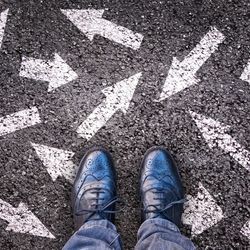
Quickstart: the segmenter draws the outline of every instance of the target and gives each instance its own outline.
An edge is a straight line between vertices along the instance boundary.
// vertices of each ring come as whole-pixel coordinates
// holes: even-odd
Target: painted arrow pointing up
[[[196,73],[199,69],[209,58],[215,51],[220,43],[224,40],[223,34],[218,31],[215,27],[212,27],[208,33],[204,36],[200,42],[185,58],[181,63],[177,58],[174,57],[166,79],[160,97],[160,101],[161,101],[180,91],[193,85],[198,83],[199,81],[196,76]]]
[[[6,11],[1,12],[0,17],[0,47],[1,47],[4,34],[4,32],[7,20],[8,13],[8,9],[4,10]]]
[[[130,102],[132,98],[140,77],[142,73],[139,73],[134,75],[129,78],[115,84],[114,86],[108,87],[103,90],[102,91],[106,98],[87,118],[82,124],[78,127],[77,132],[80,136],[87,139],[87,140],[91,139],[100,128],[105,125],[105,124],[112,116],[116,111],[121,110],[126,113],[129,107]]]
[[[208,118],[204,116],[191,111],[190,112],[190,113],[197,126],[201,132],[209,147],[211,148],[218,147],[222,149],[224,151],[230,154],[231,158],[232,157],[240,164],[249,171],[250,171],[250,152],[248,151],[243,147],[234,139],[228,134],[226,133],[229,129],[231,127],[223,125],[217,121],[213,120],[212,118]]]
[[[70,181],[72,184],[74,179],[76,171],[76,167],[72,160],[73,155],[75,154],[73,152],[55,148],[33,143],[31,143],[37,154],[43,163],[51,177],[54,182],[59,176],[63,176],[69,181]]]
[[[240,78],[241,80],[246,81],[250,84],[250,61],[249,59],[248,63],[244,69],[244,70]]]
[[[23,77],[29,78],[37,80],[45,81],[49,82],[48,90],[49,92],[61,86],[62,85],[66,84],[73,80],[75,80],[78,76],[64,60],[57,54],[56,53],[53,61],[49,61],[38,59],[26,57],[25,56],[22,58],[22,62],[20,71],[19,75]]]
[[[143,35],[134,32],[124,27],[115,24],[101,17],[105,11],[102,9],[98,10],[92,9],[83,10],[73,9],[69,9],[63,10],[62,8],[62,13],[67,16],[68,19],[80,30],[88,37],[88,39],[92,41],[95,35],[99,35],[104,37],[115,42],[131,48],[137,50],[140,46],[143,39]]]
[[[55,238],[36,216],[30,211],[24,203],[20,203],[18,207],[16,208],[12,206],[8,203],[0,199],[0,218],[8,222],[8,225],[6,229],[8,231],[13,231],[17,233],[31,234],[32,235],[43,237],[51,238]]]
[[[199,191],[196,197],[193,197],[189,195],[187,197],[187,202],[185,205],[184,212],[182,218],[182,222],[187,225],[191,225],[192,227],[192,235],[194,236],[200,234],[205,230],[209,228],[217,223],[223,218],[223,214],[222,210],[216,203],[213,198],[209,193],[203,186],[200,182],[199,184]]]

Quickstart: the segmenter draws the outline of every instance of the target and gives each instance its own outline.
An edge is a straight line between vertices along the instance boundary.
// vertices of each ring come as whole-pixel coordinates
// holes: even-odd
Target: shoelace
[[[96,198],[91,199],[95,201],[94,204],[90,205],[94,208],[86,209],[82,209],[76,212],[77,217],[78,216],[86,214],[90,213],[89,214],[85,221],[86,221],[95,214],[97,213],[98,215],[104,219],[105,218],[104,215],[106,213],[110,214],[114,214],[119,212],[123,209],[117,210],[105,210],[110,207],[116,203],[124,203],[116,196],[112,199],[104,204],[98,201],[103,201],[104,199],[105,198],[100,198],[100,195],[98,194],[104,193],[103,189],[101,188],[96,188],[91,191],[92,194],[96,194]]]
[[[184,199],[179,199],[181,200],[174,201],[165,206],[165,207],[161,209],[157,208],[161,205],[161,203],[152,205],[149,206],[154,208],[155,209],[150,209],[150,210],[147,208],[143,210],[146,213],[155,213],[159,215],[159,214],[163,213],[174,205],[178,204],[182,204],[186,202],[188,200]],[[162,190],[152,191],[155,193],[165,193],[163,192],[167,190],[168,192],[169,192],[169,189],[166,189],[166,190]],[[162,197],[158,197],[157,199],[155,198],[153,199],[158,200],[163,200],[166,198]],[[174,191],[170,190],[170,192],[174,193]]]

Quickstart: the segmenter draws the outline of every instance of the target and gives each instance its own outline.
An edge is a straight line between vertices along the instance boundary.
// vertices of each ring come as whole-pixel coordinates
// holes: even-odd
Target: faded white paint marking
[[[242,146],[226,132],[231,128],[216,121],[211,118],[208,118],[204,116],[191,111],[190,112],[190,113],[197,126],[201,132],[209,147],[211,148],[218,147],[225,151],[225,152],[230,154],[231,157],[249,171],[250,169],[250,152],[248,151]]]
[[[48,90],[49,92],[76,79],[78,76],[66,62],[56,53],[53,61],[49,61],[38,59],[23,56],[19,75],[23,77],[49,82]]]
[[[241,75],[240,79],[244,81],[247,81],[250,85],[250,60],[249,60],[243,71],[243,73]]]
[[[105,11],[102,9],[98,10],[92,9],[83,10],[75,9],[67,9],[65,10],[61,9],[62,13],[67,16],[68,19],[80,30],[88,37],[88,39],[92,41],[95,35],[99,35],[104,37],[115,42],[131,48],[137,50],[140,46],[143,39],[143,35],[134,32],[124,27],[115,24],[101,17]]]
[[[1,47],[4,34],[4,32],[7,20],[8,13],[9,9],[4,10],[6,11],[1,12],[0,17],[0,49]]]
[[[67,180],[73,183],[74,178],[76,173],[76,167],[72,160],[73,155],[75,154],[73,152],[55,148],[33,143],[31,143],[37,154],[43,163],[52,179],[54,181],[60,176],[64,176]]]
[[[28,208],[25,204],[21,202],[17,208],[16,208],[12,206],[8,203],[0,199],[0,218],[8,222],[8,225],[6,229],[8,231],[13,231],[17,233],[21,233],[34,235],[37,236],[50,238],[54,239],[55,237],[42,223]]]
[[[88,140],[92,138],[96,134],[99,129],[105,125],[107,121],[111,118],[116,111],[121,110],[126,113],[129,107],[130,102],[132,98],[140,77],[142,73],[139,73],[134,75],[129,78],[119,82],[112,86],[106,88],[102,91],[106,98],[87,118],[82,124],[78,127],[77,132],[80,136]]]
[[[25,128],[28,127],[41,123],[41,121],[38,110],[36,107],[31,107],[33,108],[23,110],[0,118],[0,136],[2,136]]]
[[[185,205],[184,212],[182,218],[182,222],[187,225],[191,225],[192,229],[192,235],[194,236],[200,234],[205,230],[206,230],[219,222],[223,217],[223,213],[222,209],[218,206],[213,198],[209,193],[203,186],[200,182],[199,184],[199,189],[198,193],[196,197],[193,197],[189,195],[187,196],[187,200],[188,200]]]
[[[220,43],[222,43],[224,39],[224,35],[218,31],[215,27],[212,27],[208,33],[204,36],[200,42],[185,58],[181,63],[177,58],[174,57],[166,79],[160,97],[160,101],[161,101],[193,85],[198,83],[199,81],[196,76],[196,73],[199,69],[209,58],[215,51],[218,47]]]
[[[245,236],[250,239],[250,220],[248,220],[244,225],[241,230],[241,233]]]

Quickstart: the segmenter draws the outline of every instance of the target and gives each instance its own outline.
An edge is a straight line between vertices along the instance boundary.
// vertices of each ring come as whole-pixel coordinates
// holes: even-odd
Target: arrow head
[[[80,9],[61,9],[62,13],[67,16],[68,19],[79,29],[87,36],[90,41],[92,41],[96,33],[95,31],[98,26],[103,14],[105,10],[103,9],[95,10],[97,9],[78,10]]]
[[[53,63],[52,61],[52,66],[50,74],[50,78],[48,90],[49,92],[61,86],[62,85],[66,84],[73,80],[77,79],[78,76],[66,62],[56,53],[55,56]]]
[[[181,62],[175,57],[174,57],[166,79],[160,97],[159,101],[161,101],[193,85],[198,83],[199,81],[196,77],[186,66],[186,65]]]
[[[31,143],[37,154],[43,163],[51,177],[54,182],[59,176],[63,176],[69,181],[72,183],[76,172],[76,167],[72,160],[71,160],[74,155],[74,153],[73,152],[55,148],[33,143]]]
[[[123,113],[127,114],[126,113],[129,107],[129,105],[131,101],[135,90],[141,76],[141,72],[136,74],[126,79],[119,82],[112,86],[106,88],[102,90],[102,93],[106,96],[107,100],[108,103],[112,103],[114,105],[118,105],[117,109],[121,109]]]
[[[182,218],[183,223],[187,225],[191,225],[192,227],[192,236],[200,234],[205,230],[218,223],[223,217],[223,212],[222,210],[217,204],[213,198],[209,193],[203,186],[200,182],[199,184],[199,191],[196,197],[188,196],[187,197],[188,201],[185,205],[185,209]]]
[[[19,233],[25,233],[31,234],[37,236],[50,238],[54,239],[55,237],[54,235],[49,232],[49,231],[42,223],[27,207],[24,203],[20,203],[18,207],[18,208],[15,209],[15,214],[12,215],[12,219],[9,223],[6,229],[6,230],[11,231],[13,231]]]

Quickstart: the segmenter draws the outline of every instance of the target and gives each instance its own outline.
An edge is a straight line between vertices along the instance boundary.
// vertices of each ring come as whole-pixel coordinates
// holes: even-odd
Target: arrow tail
[[[27,127],[33,126],[37,124],[41,123],[41,121],[39,113],[37,108],[35,107],[31,107],[33,108],[23,110],[12,114],[8,115],[5,117],[0,118],[0,136],[1,136],[23,129]]]
[[[77,133],[82,137],[88,140],[90,140],[97,132],[101,127],[103,127],[116,111],[118,109],[114,106],[109,104],[110,103],[106,100],[98,106],[77,129]]]
[[[195,74],[199,69],[209,58],[217,49],[219,45],[219,44],[223,42],[225,38],[223,34],[214,27],[212,27],[208,33],[202,38],[200,42],[185,58],[182,63],[181,62],[183,68],[184,68],[188,71],[192,72],[192,74]]]
[[[4,32],[7,20],[8,13],[8,9],[6,10],[2,12],[1,11],[0,18],[0,49],[1,47],[4,34]]]
[[[127,47],[131,48],[135,50],[139,49],[141,45],[143,39],[143,35],[133,32],[133,31],[121,26],[119,26],[109,21],[104,19],[100,19],[98,23],[99,25],[99,35],[100,35],[115,42],[123,45]]]

